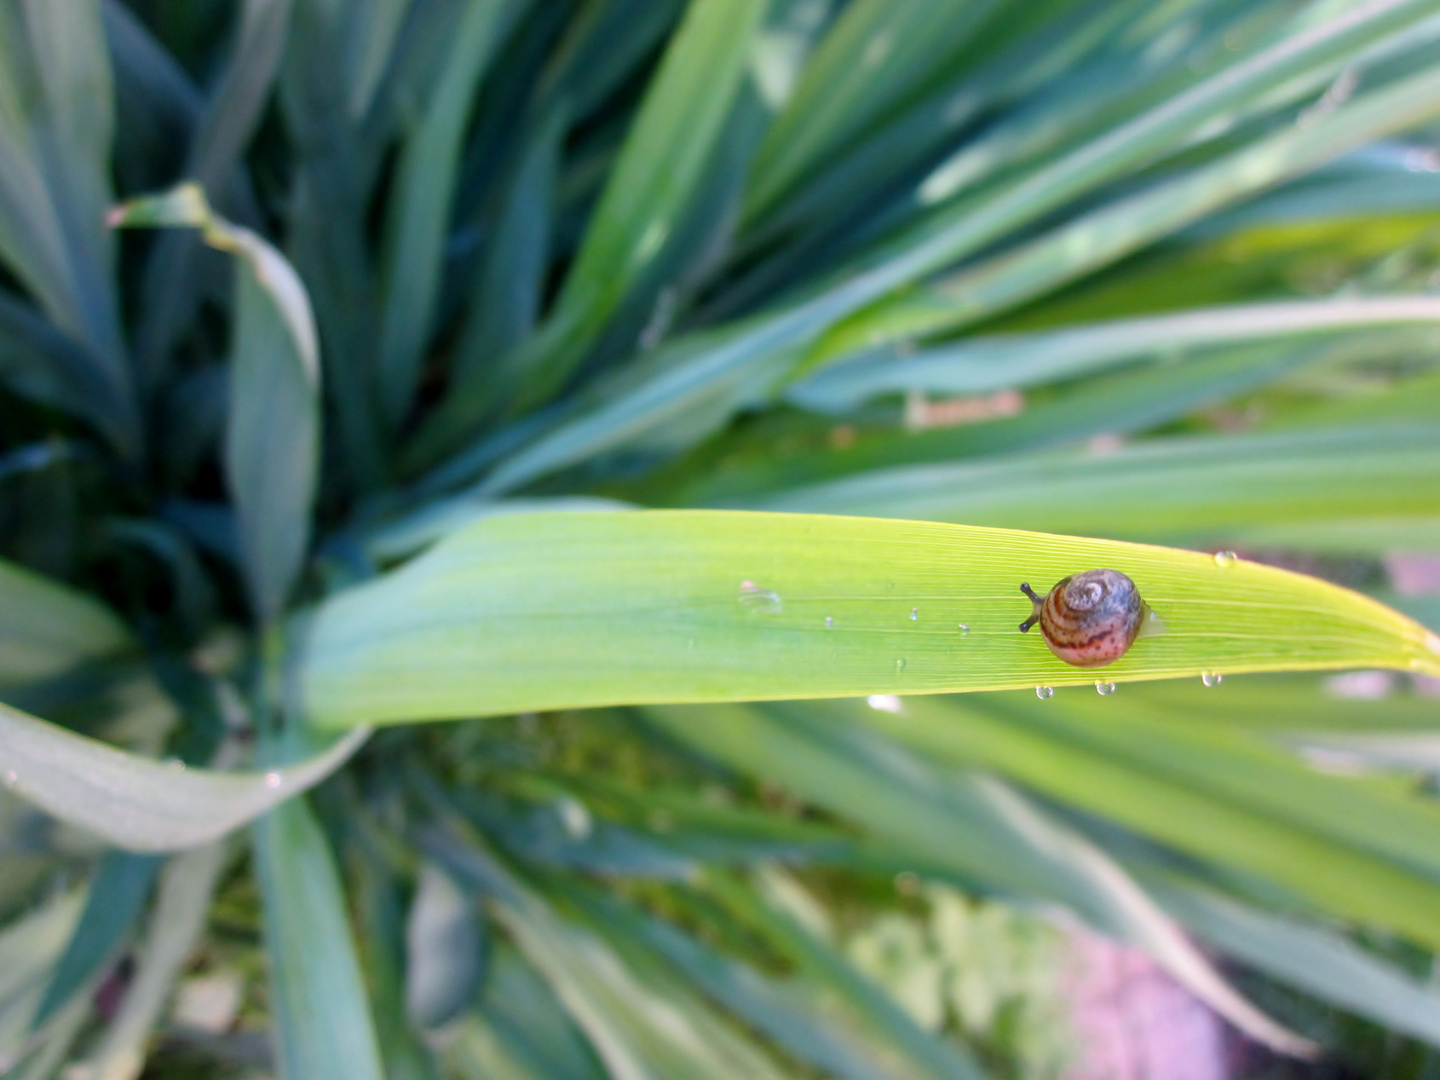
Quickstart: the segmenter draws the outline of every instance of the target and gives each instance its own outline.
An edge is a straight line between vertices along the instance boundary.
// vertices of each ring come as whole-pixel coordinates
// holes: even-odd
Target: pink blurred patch
[[[1406,596],[1440,595],[1440,556],[1415,554],[1390,554],[1385,559],[1385,565],[1396,591]]]
[[[1077,1046],[1077,1060],[1064,1072],[1064,1080],[1228,1080],[1231,1074],[1227,1063],[1232,1039],[1223,1021],[1142,953],[1087,933],[1079,932],[1072,936],[1072,960],[1064,982]]]

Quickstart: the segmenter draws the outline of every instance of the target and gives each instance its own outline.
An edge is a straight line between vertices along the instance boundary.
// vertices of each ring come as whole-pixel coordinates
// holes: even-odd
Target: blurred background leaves
[[[1140,1056],[1106,1063],[1095,986],[1177,995],[1205,1038],[1213,1075],[1434,1077],[1440,1038],[1434,647],[1440,624],[1440,72],[1434,0],[234,0],[19,0],[0,7],[0,1073],[22,1077],[803,1077],[1162,1076]],[[1124,548],[1116,540],[1239,553],[1241,561],[1151,551],[1177,627],[1114,670],[1120,691],[1099,696],[1009,625],[1027,613],[1016,587]],[[936,530],[971,544],[968,579],[932,551],[871,561],[877,591],[852,605],[866,545],[817,519],[635,515],[633,507],[842,513],[1102,537],[1102,541]],[[306,725],[379,719],[398,725],[326,747]],[[1061,688],[913,698],[906,690],[1054,684]],[[923,684],[927,657],[984,678]],[[692,522],[675,552],[656,545],[656,520]],[[928,652],[910,635],[964,599]],[[1236,676],[1323,663],[1395,670]],[[406,627],[429,619],[436,639],[406,655]],[[400,723],[549,708],[434,728]],[[895,544],[911,525],[846,525]],[[735,703],[828,691],[867,699]],[[1383,646],[1355,648],[1359,624],[1385,627]],[[827,632],[847,614],[880,634]]]

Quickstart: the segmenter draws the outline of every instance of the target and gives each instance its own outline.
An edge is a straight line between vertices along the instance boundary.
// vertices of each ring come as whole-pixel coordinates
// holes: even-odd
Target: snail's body
[[[1039,622],[1048,647],[1059,659],[1079,667],[1097,667],[1111,663],[1125,654],[1139,634],[1147,609],[1133,581],[1122,572],[1098,568],[1061,579],[1045,597],[1038,596],[1027,584],[1020,586],[1035,607],[1033,613],[1020,627],[1023,633]]]

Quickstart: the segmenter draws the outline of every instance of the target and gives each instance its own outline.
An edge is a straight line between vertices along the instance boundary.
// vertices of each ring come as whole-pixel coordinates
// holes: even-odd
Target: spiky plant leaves
[[[123,847],[168,851],[253,827],[263,898],[246,869],[221,876],[226,926],[267,921],[280,1074],[973,1076],[980,1070],[957,1037],[926,1029],[845,958],[845,929],[920,914],[938,893],[894,896],[898,872],[1014,901],[1063,906],[1147,950],[1249,1033],[1294,1051],[1308,1045],[1282,1028],[1336,1043],[1336,1009],[1433,1040],[1433,1016],[1411,978],[1434,945],[1430,706],[1410,678],[1433,669],[1433,596],[1402,594],[1384,579],[1414,555],[1435,550],[1439,508],[1432,292],[1437,259],[1434,41],[1431,3],[490,0],[19,1],[0,15],[0,1061],[28,1078],[70,1063],[130,1075],[197,919],[210,872],[199,853],[173,860],[148,914],[144,899],[110,902],[126,854],[102,855],[33,805]],[[922,688],[1049,686],[1089,679],[1015,631],[1016,586],[1127,558],[1171,629],[1113,668],[1120,694],[898,696]],[[875,703],[620,709],[383,731],[363,756],[305,803],[276,801],[329,773],[349,748],[275,770],[279,788],[245,758],[260,737],[300,742],[305,714],[323,723],[399,723],[540,707],[876,693]],[[166,209],[239,251],[235,260],[203,252],[192,235],[104,230],[104,207],[197,180],[227,219],[193,196],[130,205]],[[441,929],[484,909],[484,948],[438,947],[431,859],[460,883]],[[1237,996],[1179,928],[1302,998],[1245,975],[1278,1021]],[[1399,669],[1204,687],[1220,672],[1353,664]],[[91,939],[78,981],[32,1032],[69,940]],[[417,927],[411,976],[442,988],[415,1025],[404,1010],[405,926]],[[776,510],[937,519],[955,526],[797,518]],[[133,942],[140,969],[117,1013],[92,1007],[122,982]],[[1335,575],[1372,598],[1261,566],[1265,560]],[[1135,548],[1120,541],[1239,549],[1257,559]],[[760,514],[595,513],[629,506],[764,511]],[[76,932],[82,862],[93,907]]]

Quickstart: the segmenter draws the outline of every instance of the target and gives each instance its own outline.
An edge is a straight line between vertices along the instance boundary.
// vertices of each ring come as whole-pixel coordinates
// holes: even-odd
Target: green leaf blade
[[[363,730],[302,762],[266,772],[224,772],[184,768],[132,754],[0,704],[0,778],[6,789],[58,818],[89,830],[116,846],[136,853],[179,850],[212,841],[258,817],[280,802],[318,783],[342,764],[363,741]]]
[[[292,799],[259,820],[253,828],[257,871],[261,886],[281,1080],[300,1080],[315,1077],[344,1077],[356,1080],[382,1080],[385,1076],[365,989],[347,918],[345,897],[333,854],[312,811],[303,799]]]
[[[295,688],[312,723],[330,727],[598,705],[849,696],[1084,684],[1100,677],[1096,670],[1070,667],[1050,654],[1040,637],[1016,629],[1030,609],[1018,587],[1023,580],[1047,588],[1066,574],[1107,565],[1130,574],[1168,630],[1140,641],[1102,677],[1119,681],[1249,671],[1368,667],[1440,671],[1440,639],[1414,622],[1360,595],[1286,571],[1194,553],[1102,540],[924,523],[729,512],[660,512],[520,515],[488,519],[457,534],[394,574],[334,597],[321,607],[296,667]]]

